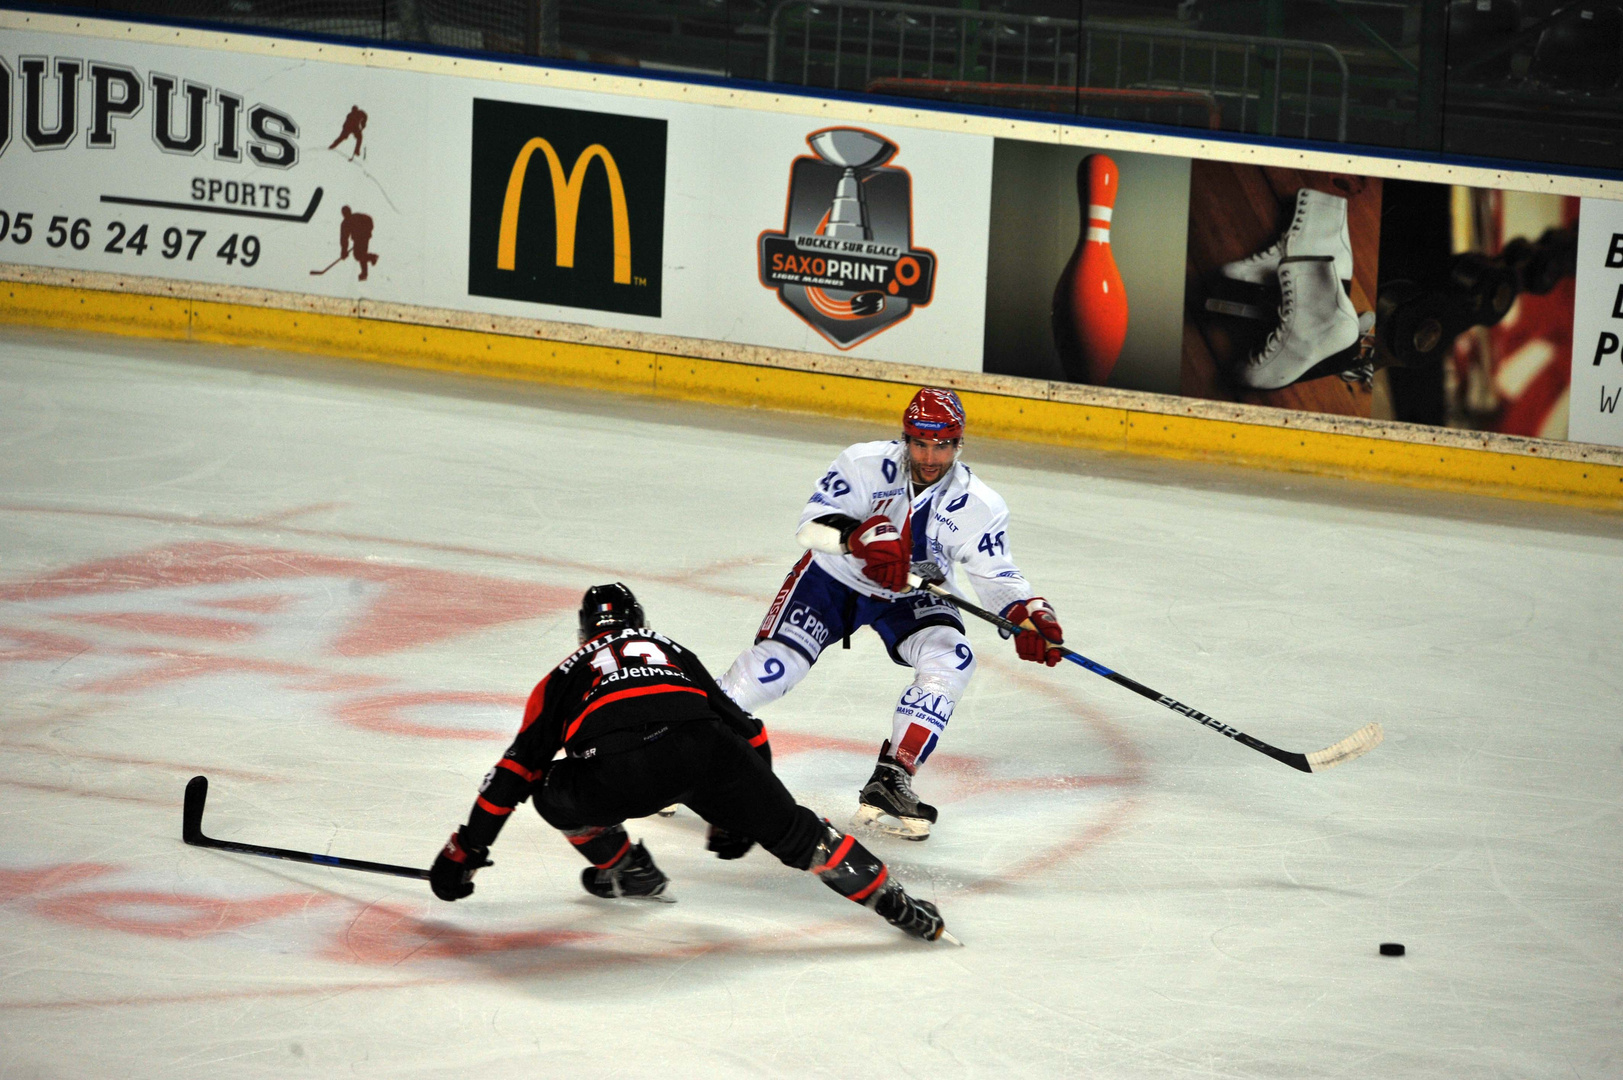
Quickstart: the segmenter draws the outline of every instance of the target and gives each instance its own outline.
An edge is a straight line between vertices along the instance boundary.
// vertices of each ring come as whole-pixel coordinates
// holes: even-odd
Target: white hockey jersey
[[[996,613],[1035,594],[1010,556],[1007,535],[1007,507],[1003,499],[961,463],[955,464],[939,481],[910,502],[907,450],[901,439],[855,444],[841,453],[818,482],[801,515],[800,526],[834,512],[862,521],[876,514],[886,514],[900,530],[910,516],[914,561],[935,561],[948,576],[947,588],[959,591],[951,569],[961,565],[982,605]],[[885,590],[863,575],[861,560],[849,554],[836,555],[816,551],[813,561],[832,577],[863,595],[892,598],[904,595]]]

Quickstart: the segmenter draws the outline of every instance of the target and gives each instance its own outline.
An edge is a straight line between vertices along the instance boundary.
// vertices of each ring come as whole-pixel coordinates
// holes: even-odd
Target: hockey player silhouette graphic
[[[341,207],[342,222],[340,226],[340,256],[321,270],[310,270],[311,276],[321,276],[353,253],[360,267],[359,280],[367,280],[369,267],[378,263],[378,256],[369,250],[375,222],[370,215],[355,212],[346,204]]]
[[[367,114],[357,106],[352,106],[344,121],[341,132],[328,147],[335,150],[346,138],[354,137],[355,144],[350,160],[359,155],[362,146],[364,129],[368,119]]]

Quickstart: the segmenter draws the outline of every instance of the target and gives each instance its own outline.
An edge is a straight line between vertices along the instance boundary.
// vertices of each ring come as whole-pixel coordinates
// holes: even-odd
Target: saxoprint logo
[[[780,301],[837,347],[846,350],[887,329],[931,301],[936,262],[934,252],[912,246],[911,179],[906,169],[886,165],[899,152],[896,144],[872,132],[855,128],[830,128],[814,132],[806,138],[815,156],[799,156],[791,165],[785,225],[782,232],[764,231],[758,239],[760,283],[778,292]]]
[[[473,118],[468,288],[469,294],[658,317],[661,313],[661,280],[667,124],[665,120],[475,99]]]

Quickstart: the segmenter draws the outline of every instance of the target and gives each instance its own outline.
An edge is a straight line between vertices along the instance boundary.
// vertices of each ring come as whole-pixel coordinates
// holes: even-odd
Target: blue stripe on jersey
[[[918,510],[913,513],[911,522],[912,542],[912,561],[924,561],[928,559],[928,545],[926,532],[934,502],[933,493]]]
[[[915,763],[915,768],[925,762],[933,751],[939,740],[939,735],[936,733],[931,733],[925,745],[916,758]]]

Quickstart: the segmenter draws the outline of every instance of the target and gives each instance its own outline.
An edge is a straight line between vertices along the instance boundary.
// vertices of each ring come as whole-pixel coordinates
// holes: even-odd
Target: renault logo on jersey
[[[469,294],[659,317],[661,294],[666,126],[665,120],[475,99],[474,106],[468,284]]]

